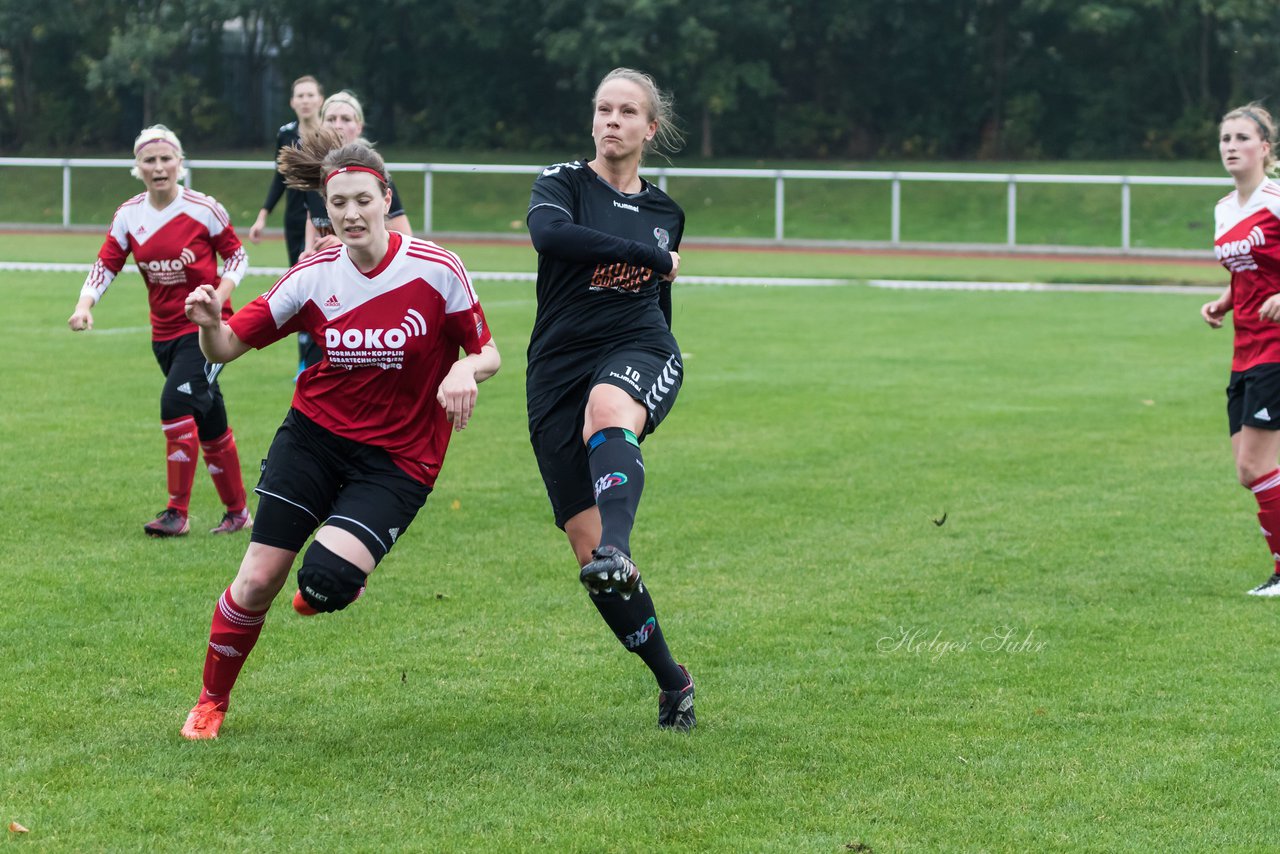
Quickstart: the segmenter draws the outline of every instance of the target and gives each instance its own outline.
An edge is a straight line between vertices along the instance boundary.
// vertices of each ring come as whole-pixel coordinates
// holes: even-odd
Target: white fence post
[[[774,239],[779,242],[783,241],[784,233],[784,213],[785,191],[783,173],[778,171],[775,178],[775,218]]]
[[[430,164],[425,164],[423,176],[423,189],[424,193],[423,210],[423,234],[427,236],[431,235],[433,231],[433,171]]]
[[[69,161],[64,160],[62,168],[62,224],[64,228],[69,228],[70,224],[71,177],[71,169]]]
[[[1122,180],[1121,189],[1121,248],[1126,251],[1130,249],[1131,243],[1131,187],[1129,179],[1126,175]]]
[[[1016,210],[1017,206],[1016,187],[1016,176],[1009,174],[1007,189],[1007,234],[1006,241],[1008,246],[1012,247],[1016,245]]]
[[[901,181],[895,172],[891,184],[891,242],[897,244],[901,242]]]

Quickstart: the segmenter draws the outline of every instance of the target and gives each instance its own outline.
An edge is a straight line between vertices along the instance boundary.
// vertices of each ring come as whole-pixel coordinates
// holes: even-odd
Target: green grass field
[[[46,851],[308,850],[797,852],[1270,850],[1278,830],[1269,796],[1280,776],[1268,743],[1276,604],[1242,595],[1271,570],[1249,495],[1234,482],[1222,408],[1231,339],[1202,325],[1196,295],[894,292],[856,285],[828,288],[677,286],[676,331],[686,353],[687,383],[670,420],[646,443],[647,489],[633,543],[672,648],[698,679],[698,730],[686,737],[655,730],[656,692],[641,664],[622,651],[586,601],[563,537],[552,525],[523,424],[523,355],[535,307],[530,284],[481,283],[481,296],[505,359],[502,373],[483,386],[474,425],[455,439],[438,488],[356,606],[334,617],[297,618],[283,594],[243,675],[219,742],[186,744],[177,731],[197,692],[212,606],[236,569],[246,540],[204,535],[221,513],[210,482],[198,476],[188,539],[150,542],[139,527],[165,503],[157,390],[139,279],[123,276],[98,309],[95,332],[74,336],[64,327],[82,277],[70,274],[0,273],[8,332],[1,341],[0,549],[8,598],[0,613],[0,819],[31,830],[0,835],[0,847]],[[222,379],[248,482],[290,400],[294,347],[285,342],[232,364]],[[699,253],[699,273],[729,275],[739,266],[821,276],[861,255]],[[87,247],[26,246],[42,260],[89,260]],[[472,269],[492,269],[482,247],[467,248]],[[985,279],[1019,262],[983,258]],[[1069,278],[1078,267],[1061,262],[1042,279]]]

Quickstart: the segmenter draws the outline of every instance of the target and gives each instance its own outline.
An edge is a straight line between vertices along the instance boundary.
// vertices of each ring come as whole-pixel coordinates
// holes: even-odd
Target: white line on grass
[[[1090,284],[1058,283],[906,280],[874,279],[866,281],[870,286],[885,289],[971,291],[1182,294],[1215,295],[1222,293],[1223,287],[1163,285]],[[710,285],[788,287],[834,287],[855,285],[859,280],[838,278],[769,277],[681,276],[679,282],[685,285]],[[0,262],[0,271],[55,272],[89,272],[91,265],[82,263],[22,262]],[[505,281],[532,282],[537,279],[534,272],[473,272],[470,277],[476,281]],[[246,275],[279,278],[289,269],[282,267],[249,267]],[[131,265],[121,272],[137,272]]]

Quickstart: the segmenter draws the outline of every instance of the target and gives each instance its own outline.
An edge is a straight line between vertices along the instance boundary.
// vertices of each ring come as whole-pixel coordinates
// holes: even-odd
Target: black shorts
[[[223,367],[222,363],[209,363],[201,351],[197,333],[191,333],[172,340],[152,343],[153,353],[166,378],[161,397],[162,417],[176,417],[183,412],[190,411],[197,415],[204,415],[223,400],[217,382],[217,377]]]
[[[352,533],[364,543],[378,563],[410,525],[432,489],[418,482],[398,467],[384,449],[337,436],[292,408],[280,427],[263,462],[261,478],[255,490],[263,501],[279,499],[305,512],[293,517],[306,518],[309,526],[274,526],[255,522],[251,540],[296,552],[320,524],[332,525]],[[260,507],[259,518],[273,519],[275,514],[263,514]]]
[[[1231,372],[1227,393],[1227,409],[1230,435],[1237,433],[1244,426],[1267,430],[1280,430],[1280,364],[1268,363],[1254,366],[1242,372]]]
[[[595,505],[593,484],[589,469],[587,451],[582,438],[587,400],[591,389],[601,383],[617,386],[646,407],[648,413],[640,441],[663,421],[674,403],[682,384],[683,368],[680,353],[644,349],[626,349],[605,354],[598,362],[586,366],[578,365],[572,371],[541,365],[528,373],[527,392],[531,443],[552,505],[556,525],[561,528],[575,515]]]

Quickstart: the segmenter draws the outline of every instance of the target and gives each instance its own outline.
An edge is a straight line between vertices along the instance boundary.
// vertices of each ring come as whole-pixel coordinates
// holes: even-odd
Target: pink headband
[[[334,177],[340,174],[350,172],[364,172],[373,175],[378,179],[380,183],[385,183],[386,179],[382,173],[375,169],[357,165],[339,167],[324,177],[324,183],[327,187],[328,182]]]
[[[153,138],[141,140],[135,147],[134,152],[135,156],[145,147],[155,142],[161,142],[172,147],[181,155],[182,153],[180,146],[176,144],[172,141],[162,136],[157,136]]]

